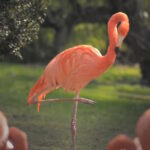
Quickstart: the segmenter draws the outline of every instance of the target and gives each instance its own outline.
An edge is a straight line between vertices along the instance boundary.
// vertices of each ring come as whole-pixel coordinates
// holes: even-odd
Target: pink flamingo
[[[150,148],[150,109],[147,109],[149,110],[145,111],[143,115],[142,115],[137,123],[136,131],[137,137],[135,139],[136,144],[137,142],[138,147],[142,147],[137,150],[149,150]]]
[[[75,91],[76,93],[74,104],[74,108],[72,121],[71,125],[72,131],[72,137],[74,150],[76,150],[76,117],[78,102],[79,100],[84,103],[92,103],[92,101],[85,99],[80,99],[79,97],[79,93],[82,88],[83,88],[92,80],[103,74],[115,61],[116,55],[118,52],[122,44],[122,42],[127,35],[127,34],[129,30],[129,21],[127,15],[121,12],[114,14],[110,19],[108,23],[109,45],[107,53],[105,56],[102,56],[100,52],[95,48],[89,45],[81,45],[70,48],[62,52],[50,61],[45,70],[43,74],[30,91],[28,99],[28,105],[31,104],[38,103],[38,110],[39,112],[40,103],[42,99],[46,96],[46,94],[60,87],[64,88],[66,90],[71,91]],[[120,23],[120,24],[117,30],[117,25]]]
[[[9,129],[6,116],[1,112],[0,113],[0,150],[28,150],[28,148],[27,137],[25,133],[19,129],[15,127],[10,127]]]
[[[3,146],[4,148],[7,141],[9,134],[9,130],[7,120],[5,116],[1,111],[0,114],[0,149],[3,149]]]
[[[136,126],[136,134],[138,136],[134,138],[134,140],[131,139],[127,136],[122,134],[117,136],[110,141],[107,147],[107,150],[149,150],[150,148],[150,140],[149,142],[150,136],[150,109],[149,109],[144,112],[144,113],[139,119]]]
[[[115,137],[115,138],[110,141],[108,145],[107,150],[137,150],[136,147],[136,146],[132,139],[131,139],[127,136],[122,134]]]
[[[12,150],[28,150],[28,148],[27,135],[21,130],[15,127],[10,127],[9,130],[9,135],[8,140],[11,141],[12,145],[13,143],[13,147]],[[7,150],[7,149],[8,148],[4,149]]]

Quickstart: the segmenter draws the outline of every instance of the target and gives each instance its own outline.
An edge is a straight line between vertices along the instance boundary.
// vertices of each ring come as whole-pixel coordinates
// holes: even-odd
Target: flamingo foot
[[[77,98],[79,99],[75,99],[75,100],[85,104],[95,104],[96,102],[90,99],[84,98]]]

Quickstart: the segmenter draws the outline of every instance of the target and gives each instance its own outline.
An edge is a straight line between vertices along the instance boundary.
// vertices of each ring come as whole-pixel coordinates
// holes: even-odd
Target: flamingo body
[[[66,90],[71,91],[78,91],[88,84],[91,80],[99,76],[100,72],[101,72],[105,71],[101,69],[100,71],[99,67],[100,59],[102,59],[102,56],[99,51],[95,48],[91,46],[85,45],[81,45],[74,47],[64,51],[57,56],[50,62],[46,68],[44,75],[46,75],[44,79],[48,79],[50,87],[62,87]],[[49,80],[49,78],[50,76],[52,80]]]
[[[28,103],[30,103],[30,101],[34,96],[39,95],[37,100],[41,100],[47,93],[52,91],[57,88],[61,87],[68,91],[79,91],[84,87],[92,80],[96,78],[101,75],[104,71],[106,71],[111,64],[115,61],[115,59],[104,62],[103,56],[101,54],[97,49],[91,46],[87,45],[80,45],[66,50],[59,54],[53,59],[49,63],[46,68],[43,74],[37,82],[31,91],[29,96]]]
[[[25,133],[19,129],[15,127],[10,127],[9,129],[7,119],[3,112],[0,111],[0,150],[11,150],[9,149],[14,150],[28,150],[28,148],[27,137]],[[11,148],[10,146],[11,143]]]

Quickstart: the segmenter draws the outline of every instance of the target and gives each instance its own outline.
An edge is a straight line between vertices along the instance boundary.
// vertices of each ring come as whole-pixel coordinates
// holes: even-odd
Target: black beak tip
[[[119,52],[119,47],[116,47],[115,49],[115,53],[118,54]]]

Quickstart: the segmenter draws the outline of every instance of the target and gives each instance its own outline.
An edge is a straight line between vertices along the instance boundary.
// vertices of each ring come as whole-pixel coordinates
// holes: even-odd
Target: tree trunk
[[[65,25],[61,27],[56,30],[55,29],[55,34],[53,43],[54,49],[54,53],[53,54],[55,55],[59,53],[60,51],[64,50],[64,47],[67,43],[70,37],[73,27],[71,26],[69,26],[69,27]]]
[[[150,60],[144,60],[140,62],[140,66],[142,75],[142,78],[141,83],[146,85],[150,85],[150,70],[149,72],[150,68]]]

